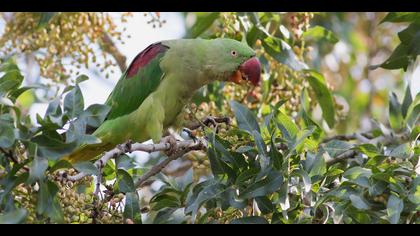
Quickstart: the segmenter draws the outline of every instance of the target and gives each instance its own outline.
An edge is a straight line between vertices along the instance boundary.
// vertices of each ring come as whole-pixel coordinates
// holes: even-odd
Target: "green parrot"
[[[254,51],[247,45],[231,39],[178,39],[158,42],[149,46],[137,55],[126,71],[121,77],[105,103],[111,108],[105,120],[92,134],[102,141],[96,144],[86,144],[79,147],[72,153],[62,158],[72,163],[91,160],[97,157],[105,151],[112,149],[117,145],[130,140],[137,142],[142,142],[152,139],[155,143],[159,142],[166,129],[182,122],[182,111],[197,89],[216,80],[240,83],[243,79],[255,85],[259,84],[261,71],[261,67]]]

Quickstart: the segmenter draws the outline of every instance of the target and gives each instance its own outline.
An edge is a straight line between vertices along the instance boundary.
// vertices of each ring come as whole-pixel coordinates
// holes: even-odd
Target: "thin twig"
[[[353,150],[349,150],[345,152],[332,159],[326,161],[326,163],[327,167],[328,167],[336,163],[341,162],[348,159],[353,158],[357,155],[357,152]]]
[[[121,71],[121,72],[125,72],[125,71],[127,68],[126,62],[126,58],[118,49],[115,44],[107,33],[104,33],[101,38],[102,45],[104,50],[105,51],[114,57]]]
[[[1,148],[0,147],[0,151],[7,157],[15,164],[17,165],[20,164],[20,163],[16,157],[13,153],[13,151],[12,150],[6,151],[5,149]],[[25,166],[23,166],[22,169],[26,171],[29,171],[29,168]]]
[[[230,125],[231,123],[231,121],[229,117],[219,117],[207,116],[203,121],[199,122],[193,122],[187,125],[187,128],[191,130],[195,130],[199,128],[204,126],[208,126],[211,124],[216,127],[217,123],[225,123],[226,125]]]
[[[149,171],[139,178],[137,182],[135,184],[136,188],[142,187],[142,184],[151,177],[157,174],[158,173],[172,161],[181,157],[187,153],[194,150],[202,150],[206,147],[205,146],[202,142],[198,142],[198,144],[187,146],[179,149],[173,154],[158,164],[152,167]]]
[[[356,139],[362,142],[364,142],[369,139],[373,139],[373,137],[371,133],[367,132],[368,133],[355,133],[351,134],[337,135],[330,137],[324,138],[321,143],[326,143],[332,140],[340,140],[345,141],[356,140]]]

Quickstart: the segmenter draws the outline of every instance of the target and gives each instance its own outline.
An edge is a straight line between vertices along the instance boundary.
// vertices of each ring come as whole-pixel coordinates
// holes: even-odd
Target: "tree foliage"
[[[186,119],[193,121],[201,120],[207,116],[229,116],[233,121],[202,128],[196,135],[208,141],[206,151],[192,151],[179,158],[181,169],[173,172],[165,169],[149,179],[149,183],[136,185],[146,172],[165,159],[165,155],[153,153],[146,163],[141,163],[131,155],[121,155],[99,167],[91,162],[72,164],[60,159],[82,143],[95,143],[99,140],[88,132],[102,123],[110,108],[96,103],[85,108],[80,83],[90,78],[80,74],[50,101],[45,114],[37,114],[35,123],[30,118],[20,99],[28,91],[49,90],[40,84],[23,85],[25,78],[13,57],[4,60],[0,68],[0,223],[304,223],[419,223],[420,202],[419,143],[420,93],[412,97],[410,86],[406,86],[400,99],[396,91],[387,91],[387,104],[380,108],[383,116],[376,119],[370,110],[371,120],[369,130],[354,129],[349,123],[360,120],[361,111],[376,103],[367,103],[359,97],[351,99],[353,91],[332,87],[330,71],[310,56],[317,50],[317,57],[327,56],[342,39],[357,40],[352,36],[335,33],[331,21],[338,17],[345,26],[344,15],[304,13],[193,13],[196,19],[185,36],[206,38],[225,37],[237,39],[256,49],[257,55],[264,67],[261,87],[243,87],[222,83],[213,83],[199,90],[187,108]],[[419,45],[418,13],[390,13],[383,17],[381,25],[405,22],[409,25],[397,34],[400,43],[383,63],[370,68],[405,69],[417,58]],[[56,13],[43,13],[39,16],[28,15],[29,20],[38,27],[54,29]],[[338,67],[337,74],[343,75],[352,69],[353,60]],[[7,32],[8,41],[25,42],[20,36]],[[357,87],[351,77],[342,83],[350,89]],[[9,21],[7,27],[23,30],[22,26]],[[76,181],[70,179],[80,173],[87,175]],[[157,190],[149,186],[153,183],[162,183]],[[97,185],[102,186],[102,191],[97,191]],[[58,80],[58,84],[70,82]],[[349,116],[348,105],[353,113]],[[80,53],[79,49],[68,50]],[[384,69],[381,73],[392,73]]]

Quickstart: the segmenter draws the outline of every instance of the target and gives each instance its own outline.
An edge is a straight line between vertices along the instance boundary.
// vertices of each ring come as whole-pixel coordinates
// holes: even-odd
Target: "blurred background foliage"
[[[143,159],[125,155],[104,166],[105,190],[102,198],[93,195],[94,183],[91,175],[76,183],[60,179],[55,170],[65,168],[70,176],[77,171],[98,172],[90,162],[71,167],[57,158],[74,149],[81,142],[95,142],[95,137],[86,133],[86,124],[97,127],[107,114],[107,107],[97,104],[87,105],[80,87],[90,78],[84,74],[89,72],[103,79],[118,79],[129,62],[118,47],[131,37],[124,27],[128,18],[141,14],[152,28],[164,27],[170,21],[160,13],[82,13],[43,12],[39,13],[2,13],[4,28],[0,37],[1,76],[0,83],[0,223],[47,223],[54,222],[77,223],[138,223],[143,222],[254,223],[418,223],[419,210],[418,141],[419,91],[419,47],[419,13],[321,13],[317,12],[265,13],[216,12],[179,13],[184,20],[185,38],[208,38],[225,37],[237,39],[253,47],[263,66],[261,86],[214,83],[199,90],[188,107],[187,119],[202,119],[208,115],[236,117],[234,128],[224,127],[217,133],[207,129],[198,134],[208,138],[210,145],[207,153],[193,151],[166,169],[141,190],[140,198],[131,187],[133,181],[165,157],[155,153]],[[44,115],[30,116],[31,108],[39,102],[48,104]],[[356,132],[365,136],[347,136]],[[138,53],[144,48],[132,48]]]

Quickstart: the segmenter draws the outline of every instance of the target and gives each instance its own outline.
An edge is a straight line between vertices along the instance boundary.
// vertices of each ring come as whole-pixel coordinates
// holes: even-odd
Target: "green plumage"
[[[136,142],[142,142],[151,139],[156,143],[160,140],[164,131],[175,123],[184,107],[197,89],[215,80],[225,81],[246,60],[255,55],[252,49],[242,43],[228,39],[205,40],[201,39],[180,39],[160,42],[167,49],[156,54],[150,59],[150,52],[141,54],[135,59],[127,70],[131,73],[140,60],[147,61],[145,65],[139,67],[135,74],[130,77],[126,71],[116,85],[106,102],[111,108],[106,120],[93,134],[101,140],[100,144],[83,145],[65,158],[71,162],[85,161],[93,159],[105,151],[112,149],[117,145],[125,142],[130,139]],[[237,55],[231,55],[234,49]],[[142,60],[146,58],[150,60]]]

